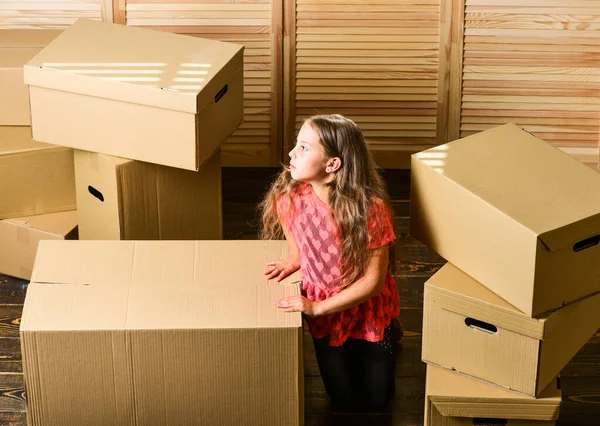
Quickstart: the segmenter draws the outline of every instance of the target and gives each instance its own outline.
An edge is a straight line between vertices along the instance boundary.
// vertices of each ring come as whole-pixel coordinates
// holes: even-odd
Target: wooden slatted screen
[[[285,154],[294,143],[297,130],[306,117],[319,113],[341,113],[354,120],[360,125],[381,167],[408,167],[410,154],[436,145],[436,131],[439,25],[440,0],[285,0],[286,50],[284,72]]]
[[[61,29],[67,27],[79,18],[85,18],[97,20],[112,20],[112,0],[14,0],[1,0],[0,5],[0,29]]]
[[[223,145],[223,166],[269,166],[279,164],[281,156],[281,46],[281,31],[282,17],[281,0],[179,0],[175,1],[159,0],[114,0],[115,22],[125,24],[226,41],[245,45],[244,66],[244,122]]]
[[[460,137],[466,136],[506,122],[515,122],[545,140],[593,167],[598,168],[600,132],[600,1],[594,0],[465,0],[462,99]]]

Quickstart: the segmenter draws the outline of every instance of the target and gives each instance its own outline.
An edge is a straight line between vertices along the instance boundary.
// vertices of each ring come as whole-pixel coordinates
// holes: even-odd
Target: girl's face
[[[293,179],[310,183],[324,183],[329,175],[326,171],[326,157],[324,149],[320,142],[317,134],[307,121],[301,128],[297,138],[297,142],[295,146],[289,153],[291,175]]]

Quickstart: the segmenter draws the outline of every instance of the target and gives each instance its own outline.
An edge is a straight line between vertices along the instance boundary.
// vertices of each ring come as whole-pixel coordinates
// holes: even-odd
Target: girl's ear
[[[335,172],[340,169],[342,165],[342,160],[338,157],[333,157],[328,160],[326,164],[326,171],[330,173],[331,173]]]

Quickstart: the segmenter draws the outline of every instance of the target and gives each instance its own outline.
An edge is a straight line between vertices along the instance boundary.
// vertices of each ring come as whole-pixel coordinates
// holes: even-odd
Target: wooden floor
[[[353,415],[330,412],[325,392],[319,374],[309,335],[305,333],[305,417],[307,426],[342,425],[346,426],[421,425],[423,421],[425,366],[420,360],[421,344],[423,283],[446,262],[408,235],[408,216],[410,176],[408,171],[388,170],[384,173],[392,199],[395,212],[398,237],[396,245],[397,259],[397,280],[402,301],[401,317],[406,332],[397,359],[396,397],[387,412],[368,415]],[[20,318],[28,282],[0,275],[0,425],[25,425],[25,398],[18,333]],[[562,372],[563,404],[557,426],[600,425],[600,329]],[[276,170],[264,168],[242,169],[225,168],[223,172],[223,195],[224,239],[255,239],[258,227],[256,205]]]

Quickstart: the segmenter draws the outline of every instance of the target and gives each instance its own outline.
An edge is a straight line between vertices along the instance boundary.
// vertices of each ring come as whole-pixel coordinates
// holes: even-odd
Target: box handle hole
[[[505,425],[508,423],[507,419],[491,418],[473,418],[472,423],[477,426],[500,425]]]
[[[104,202],[104,197],[102,193],[93,187],[92,186],[88,186],[88,190],[90,194],[91,194],[102,202]]]
[[[220,99],[227,93],[228,89],[228,85],[226,83],[221,90],[215,95],[215,103],[219,102]]]
[[[465,320],[465,324],[469,327],[491,334],[493,334],[497,333],[497,327],[491,324],[472,318],[466,318]]]
[[[600,242],[600,234],[580,241],[576,243],[573,247],[573,251],[576,252],[587,249],[587,248],[592,247],[596,245]]]

